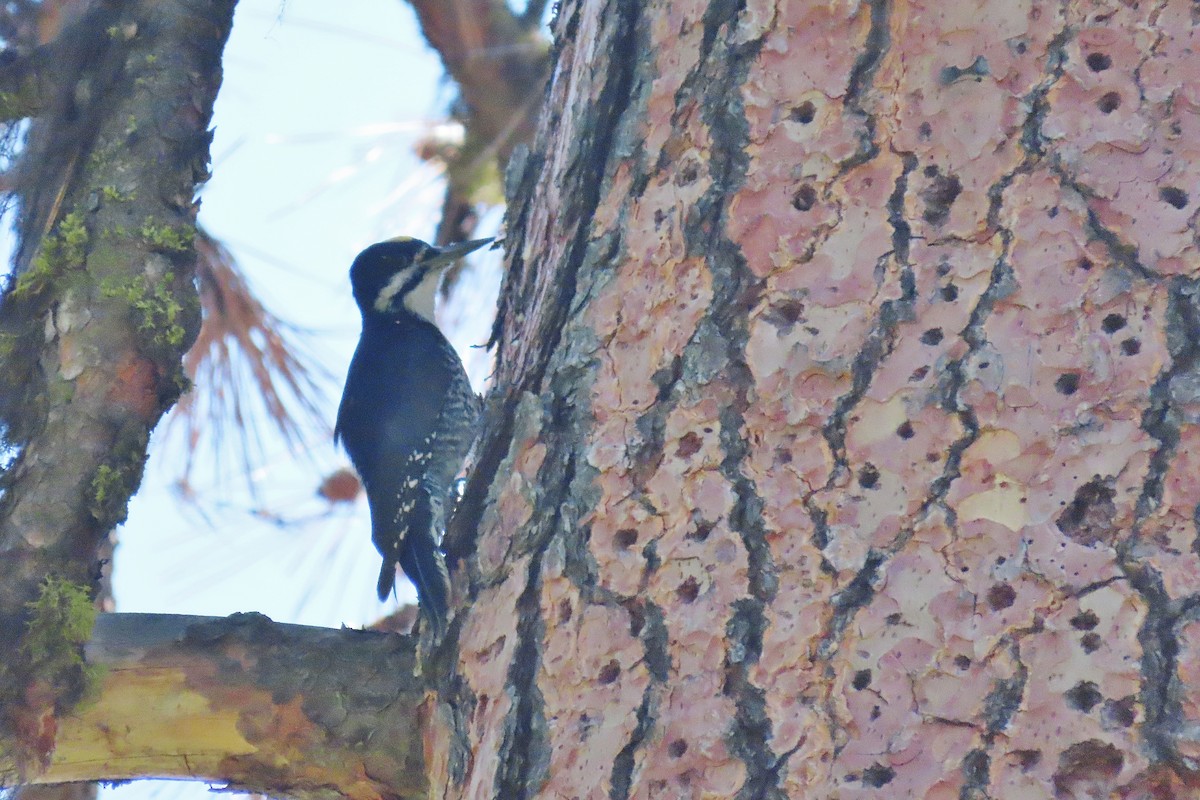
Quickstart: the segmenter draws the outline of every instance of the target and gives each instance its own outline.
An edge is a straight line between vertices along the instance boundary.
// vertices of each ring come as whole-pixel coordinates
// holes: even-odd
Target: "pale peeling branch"
[[[102,614],[85,649],[87,664],[98,676],[91,696],[74,712],[59,719],[51,761],[43,774],[23,776],[33,784],[154,777],[199,779],[247,790],[295,797],[404,798],[425,796],[420,709],[424,692],[415,672],[415,640],[391,634],[277,624],[256,613],[220,618],[141,614]],[[13,776],[17,766],[0,756],[0,774]],[[0,753],[11,752],[10,743],[0,740]]]

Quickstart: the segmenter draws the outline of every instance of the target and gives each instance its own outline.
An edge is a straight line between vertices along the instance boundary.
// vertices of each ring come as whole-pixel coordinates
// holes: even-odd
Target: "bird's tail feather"
[[[445,632],[449,600],[449,576],[443,556],[436,548],[431,537],[428,541],[423,537],[418,541],[407,540],[401,551],[399,563],[408,577],[416,586],[422,610],[428,616],[438,636]]]

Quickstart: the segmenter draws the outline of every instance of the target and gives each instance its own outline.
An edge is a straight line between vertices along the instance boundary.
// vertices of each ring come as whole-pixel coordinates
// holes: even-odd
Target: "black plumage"
[[[492,241],[480,240],[438,248],[414,239],[402,238],[373,245],[358,255],[350,270],[353,293],[362,315],[362,333],[348,372],[335,430],[363,482],[370,506],[373,542],[383,558],[377,589],[381,601],[393,590],[397,563],[416,586],[423,610],[438,631],[444,630],[448,609],[449,579],[439,544],[447,513],[451,510],[453,481],[475,436],[481,407],[456,352],[433,322],[433,302],[441,272],[461,256]]]

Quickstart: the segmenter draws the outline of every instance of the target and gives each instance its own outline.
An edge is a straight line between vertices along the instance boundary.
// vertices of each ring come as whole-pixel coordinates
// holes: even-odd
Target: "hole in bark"
[[[1107,54],[1099,52],[1092,52],[1086,58],[1086,63],[1090,70],[1094,72],[1101,72],[1110,68],[1112,63],[1111,59]]]
[[[932,180],[930,185],[921,193],[926,206],[923,216],[924,220],[933,225],[940,225],[948,219],[950,212],[950,207],[962,191],[962,184],[956,175],[939,175]]]
[[[816,106],[810,101],[805,101],[798,106],[792,109],[789,115],[789,119],[805,124],[811,123],[815,117]]]
[[[864,669],[856,672],[852,680],[852,687],[856,690],[862,691],[871,683],[872,673],[870,669]]]
[[[1051,219],[1056,218],[1059,212],[1059,208],[1056,204],[1047,210],[1047,216]]]
[[[877,487],[880,476],[878,469],[872,463],[867,463],[859,470],[858,479],[861,486],[866,489],[871,489]]]
[[[890,626],[894,626],[900,624],[903,620],[902,614],[897,612],[890,614],[885,617],[885,623]]]
[[[1089,258],[1085,257],[1081,257],[1077,262],[1077,266],[1084,271],[1089,271],[1093,268],[1094,264]]]
[[[1101,646],[1101,639],[1099,635],[1093,631],[1082,636],[1080,640],[1081,646],[1085,653],[1090,654],[1096,651]]]
[[[644,610],[638,603],[630,603],[626,607],[630,617],[630,629],[631,635],[635,637],[639,636],[645,625],[645,615]]]
[[[1159,197],[1165,202],[1177,209],[1183,209],[1189,204],[1189,197],[1187,193],[1176,187],[1167,186],[1159,188]]]
[[[1097,106],[1102,113],[1106,114],[1110,114],[1119,108],[1122,102],[1120,95],[1116,92],[1108,92],[1101,96],[1097,102]]]
[[[1082,681],[1065,693],[1065,698],[1069,706],[1077,710],[1087,713],[1104,700],[1103,696],[1099,691],[1096,683],[1089,681]]]
[[[1056,797],[1108,797],[1116,790],[1115,783],[1123,767],[1124,759],[1120,750],[1113,745],[1096,739],[1091,739],[1070,746],[1059,757],[1058,768],[1052,777]]]
[[[1102,330],[1106,333],[1111,334],[1125,327],[1127,322],[1125,317],[1119,314],[1111,313],[1104,317],[1102,321]]]
[[[910,422],[906,421],[896,428],[896,434],[901,438],[907,440],[913,438],[915,434],[915,430]]]
[[[715,523],[701,520],[696,525],[695,529],[685,534],[686,538],[695,541],[704,541],[708,538],[715,526]]]
[[[1073,395],[1079,389],[1080,377],[1077,373],[1064,373],[1057,378],[1055,382],[1055,388],[1061,394],[1067,396]]]
[[[688,577],[677,587],[676,594],[684,603],[692,603],[697,599],[700,588],[699,583],[695,577]]]
[[[1101,713],[1101,719],[1106,728],[1110,729],[1131,727],[1136,722],[1136,698],[1132,695],[1119,700],[1106,700]]]
[[[933,178],[939,174],[939,168],[935,165],[929,165],[923,168],[923,173],[926,177]]]
[[[676,454],[680,458],[687,458],[700,451],[703,445],[703,440],[699,435],[694,432],[689,432],[680,439]]]
[[[992,610],[996,611],[1011,607],[1015,603],[1016,594],[1015,590],[1007,584],[994,584],[988,591],[986,597],[989,606]]]
[[[1116,515],[1115,498],[1116,491],[1097,477],[1079,488],[1070,504],[1057,518],[1056,523],[1060,531],[1077,543],[1093,547],[1096,543],[1114,540],[1118,534],[1113,521]]]
[[[668,746],[668,754],[673,758],[680,758],[685,754],[688,748],[686,741],[679,739],[674,739]]]
[[[929,366],[922,366],[913,371],[909,380],[911,382],[917,382],[923,380],[927,375],[929,371]]]
[[[804,316],[804,305],[800,300],[788,299],[771,305],[766,316],[769,321],[777,327],[784,328],[793,325]]]
[[[954,658],[955,667],[960,670],[964,671],[970,668],[972,662],[969,657],[960,654]]]
[[[627,549],[635,545],[638,540],[638,534],[635,528],[623,528],[615,532],[614,539],[615,544],[621,549]]]
[[[559,602],[559,620],[560,624],[564,624],[570,621],[573,615],[573,610],[570,600],[564,599]]]
[[[893,768],[877,763],[865,769],[862,774],[862,783],[868,787],[877,788],[881,787],[889,783],[894,779],[896,774]]]
[[[616,660],[611,660],[601,668],[598,675],[598,680],[600,684],[607,685],[614,683],[618,678],[620,674],[620,666]]]
[[[931,346],[939,344],[943,340],[944,336],[942,329],[938,328],[932,328],[923,332],[920,338],[920,340],[923,344]]]
[[[680,171],[677,181],[677,185],[688,185],[695,182],[699,176],[699,167],[694,163],[688,163]]]
[[[792,197],[792,206],[799,211],[805,212],[811,209],[815,204],[817,200],[817,193],[814,187],[810,184],[802,184]]]
[[[952,302],[956,301],[959,295],[959,291],[955,285],[951,284],[941,288],[940,295],[943,300],[947,302]]]
[[[1037,766],[1040,762],[1042,758],[1042,754],[1041,750],[1027,749],[1021,750],[1014,750],[1013,755],[1017,758],[1020,769],[1024,772],[1028,772]]]
[[[1121,342],[1120,347],[1122,353],[1128,356],[1137,355],[1141,349],[1140,341],[1136,337],[1132,337]]]
[[[919,137],[924,140],[930,139],[932,134],[932,128],[929,122],[922,122],[919,126],[918,131]]]
[[[1085,631],[1093,630],[1099,623],[1099,618],[1097,614],[1090,610],[1086,610],[1079,613],[1070,619],[1070,623],[1072,627],[1078,630]]]

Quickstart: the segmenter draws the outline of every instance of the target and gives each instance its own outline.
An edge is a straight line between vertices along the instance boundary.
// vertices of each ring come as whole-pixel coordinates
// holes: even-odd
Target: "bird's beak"
[[[430,249],[420,262],[425,266],[438,269],[447,267],[462,257],[493,242],[493,238],[486,238],[473,240]]]

